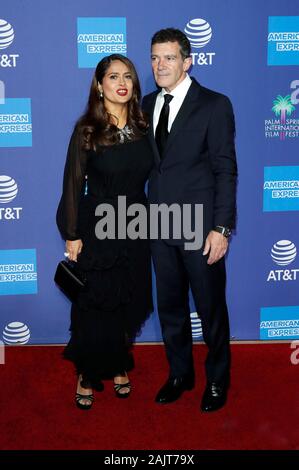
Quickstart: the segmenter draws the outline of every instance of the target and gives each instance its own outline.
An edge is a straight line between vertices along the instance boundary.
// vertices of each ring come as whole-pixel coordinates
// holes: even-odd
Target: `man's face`
[[[168,42],[164,43],[157,43],[152,46],[151,57],[152,67],[156,83],[159,87],[164,88],[169,92],[175,88],[179,83],[183,81],[191,64],[191,58],[183,59],[180,52],[180,47],[178,42]]]

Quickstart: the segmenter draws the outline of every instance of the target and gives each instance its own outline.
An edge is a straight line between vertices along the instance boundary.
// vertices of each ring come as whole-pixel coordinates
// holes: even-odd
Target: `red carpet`
[[[120,400],[114,397],[111,382],[105,382],[105,392],[95,394],[95,402],[91,411],[81,411],[74,406],[75,380],[72,365],[61,358],[62,347],[6,347],[6,365],[0,365],[0,421],[1,425],[0,450],[56,449],[159,450],[167,449],[178,450],[207,449],[299,449],[299,367],[290,363],[290,344],[232,345],[232,381],[228,403],[222,410],[209,414],[202,414],[199,409],[200,399],[205,385],[203,363],[206,350],[204,345],[195,346],[194,351],[197,373],[197,382],[194,391],[186,392],[177,403],[163,406],[154,403],[154,396],[168,374],[163,346],[135,346],[136,369],[129,375],[134,387],[128,400]]]

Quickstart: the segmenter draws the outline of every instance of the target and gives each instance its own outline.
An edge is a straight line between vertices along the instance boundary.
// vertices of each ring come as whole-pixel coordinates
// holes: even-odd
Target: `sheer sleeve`
[[[75,240],[81,238],[78,229],[78,217],[80,200],[84,193],[84,188],[86,168],[87,159],[86,152],[81,149],[80,137],[77,129],[75,128],[71,137],[68,148],[64,171],[63,184],[63,190],[60,202],[57,211],[56,219],[58,227],[62,236],[66,240]]]

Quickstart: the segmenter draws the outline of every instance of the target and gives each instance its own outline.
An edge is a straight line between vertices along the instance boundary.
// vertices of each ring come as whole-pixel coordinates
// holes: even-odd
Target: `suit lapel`
[[[154,128],[153,121],[155,105],[157,97],[159,92],[157,92],[154,96],[152,101],[151,106],[149,113],[150,120],[149,125],[149,137],[152,147],[154,154],[155,161],[157,166],[159,166],[161,161],[160,155],[158,149],[155,139],[154,132]]]
[[[171,145],[178,131],[183,125],[184,123],[192,113],[195,107],[199,108],[198,107],[199,101],[200,85],[193,79],[192,83],[182,104],[172,125],[170,133],[168,137],[165,152],[165,158],[167,158],[167,151]]]
[[[168,137],[165,153],[163,160],[161,160],[154,134],[153,118],[156,101],[159,91],[154,95],[150,108],[149,113],[150,120],[149,125],[149,136],[152,147],[153,148],[154,156],[157,167],[159,167],[162,162],[167,158],[167,152],[173,141],[177,133],[184,123],[192,113],[195,107],[199,108],[198,107],[200,97],[201,93],[201,87],[199,83],[192,77],[192,83],[183,102],[179,111],[172,125],[171,131]]]

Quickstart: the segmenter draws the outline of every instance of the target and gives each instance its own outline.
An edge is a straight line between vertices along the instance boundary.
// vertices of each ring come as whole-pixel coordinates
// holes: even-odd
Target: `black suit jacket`
[[[163,159],[161,160],[155,141],[153,127],[153,116],[156,99],[159,91],[154,92],[144,97],[143,102],[143,109],[148,114],[150,122],[149,135],[155,158],[155,165],[149,179],[148,194],[149,202],[156,204],[166,203],[191,204],[203,204],[204,225],[203,232],[205,238],[213,226],[220,225],[235,229],[236,209],[236,191],[237,169],[234,140],[235,128],[233,110],[230,101],[226,96],[203,87],[192,77],[192,83],[180,109],[173,123],[168,139]]]

